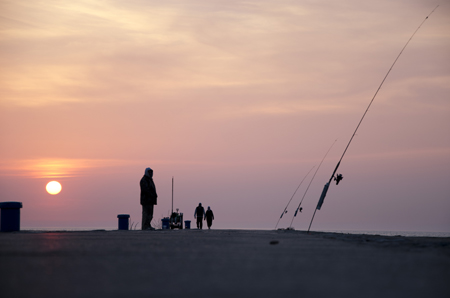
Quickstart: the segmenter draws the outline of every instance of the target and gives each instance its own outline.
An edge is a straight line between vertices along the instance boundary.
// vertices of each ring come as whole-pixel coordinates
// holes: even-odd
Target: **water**
[[[21,231],[41,231],[45,232],[60,231],[85,231],[104,230],[109,230],[107,231],[117,230],[117,227],[114,228],[110,227],[21,227]]]
[[[330,232],[334,233],[355,234],[379,235],[386,236],[393,236],[416,237],[450,237],[450,232],[441,232],[407,231],[362,231],[340,230],[318,230],[318,232]],[[48,227],[32,228],[24,227],[20,230],[27,231],[47,231],[45,232],[54,231],[82,231],[105,230],[110,231],[117,230],[117,227],[63,227],[59,228],[55,227]],[[247,229],[250,230],[271,230],[269,229]],[[246,228],[242,230],[247,230]]]
[[[328,230],[324,231],[325,232],[343,233],[350,234],[363,234],[372,235],[393,236],[415,237],[450,237],[450,232],[428,232],[420,231],[422,232],[414,231],[348,231]]]

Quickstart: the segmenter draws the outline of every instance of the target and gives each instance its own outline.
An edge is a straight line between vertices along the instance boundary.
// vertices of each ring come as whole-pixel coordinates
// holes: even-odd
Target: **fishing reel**
[[[343,175],[341,174],[337,174],[335,178],[334,176],[334,181],[336,181],[336,185],[338,185],[341,180],[343,179]]]

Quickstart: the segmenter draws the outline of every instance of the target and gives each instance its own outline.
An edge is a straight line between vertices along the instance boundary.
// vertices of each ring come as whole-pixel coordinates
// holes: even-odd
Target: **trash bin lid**
[[[22,208],[22,202],[0,202],[0,208],[11,209]]]
[[[120,214],[116,216],[119,218],[128,218],[131,216],[127,214]]]

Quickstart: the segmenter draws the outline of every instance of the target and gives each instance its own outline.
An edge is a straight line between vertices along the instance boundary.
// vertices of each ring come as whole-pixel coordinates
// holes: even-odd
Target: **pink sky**
[[[216,217],[213,228],[256,228],[273,229],[281,213],[301,180],[313,165],[318,165],[333,141],[338,140],[321,167],[302,204],[304,211],[293,221],[296,229],[307,229],[324,184],[329,178],[366,107],[395,58],[416,28],[438,3],[434,1],[320,1],[245,1],[48,1],[0,0],[0,201],[23,201],[22,228],[117,228],[117,214],[131,214],[131,222],[140,222],[139,181],[146,167],[152,167],[159,197],[155,212],[155,220],[167,216],[171,207],[171,178],[175,177],[175,206],[192,221],[195,206],[200,202],[212,208]],[[339,169],[345,178],[339,185],[331,187],[322,209],[316,215],[312,230],[450,231],[450,100],[450,1],[441,1],[440,6],[424,24],[399,59],[362,124]],[[287,227],[307,185],[309,177],[297,193],[279,227]],[[52,180],[62,182],[62,193],[53,196],[46,193],[45,184]]]

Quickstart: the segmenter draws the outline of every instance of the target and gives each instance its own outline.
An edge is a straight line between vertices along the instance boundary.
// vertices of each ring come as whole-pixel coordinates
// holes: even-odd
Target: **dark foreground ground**
[[[172,231],[98,231],[76,232],[32,232],[0,233],[0,297],[212,297],[428,297],[450,297],[450,238],[418,238],[357,235],[291,231],[205,230],[176,230]]]

